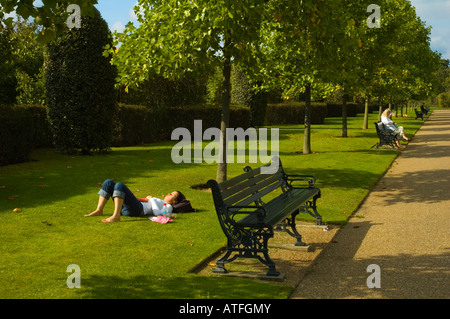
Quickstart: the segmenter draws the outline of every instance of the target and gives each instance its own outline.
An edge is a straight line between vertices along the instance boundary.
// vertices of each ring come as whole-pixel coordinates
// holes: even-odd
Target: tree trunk
[[[364,116],[363,129],[368,129],[368,125],[369,109],[369,101],[370,97],[368,95],[365,100],[365,107]]]
[[[381,116],[384,110],[383,109],[383,101],[381,98],[380,102],[378,116],[378,122],[382,121],[381,120]]]
[[[217,170],[216,181],[220,183],[227,180],[227,151],[226,130],[229,124],[229,110],[231,95],[231,58],[229,55],[225,54],[224,60],[223,75],[222,103],[221,126],[221,136],[219,152],[219,160]]]
[[[343,94],[342,105],[342,137],[347,137],[347,95],[345,94]]]
[[[303,154],[311,154],[311,145],[310,141],[311,127],[311,85],[309,82],[305,87],[305,122],[304,137]]]

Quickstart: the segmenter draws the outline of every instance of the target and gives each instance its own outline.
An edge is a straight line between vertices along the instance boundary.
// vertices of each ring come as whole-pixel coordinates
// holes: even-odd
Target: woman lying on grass
[[[179,191],[175,191],[165,196],[164,200],[148,196],[145,198],[137,198],[124,184],[119,182],[117,183],[107,178],[103,183],[101,188],[98,194],[99,198],[97,209],[91,213],[83,216],[87,217],[103,215],[103,210],[109,198],[113,197],[114,205],[114,212],[112,216],[101,221],[105,223],[116,222],[120,221],[120,216],[142,217],[149,215],[154,215],[158,217],[163,215],[163,207],[165,203],[169,217],[173,217],[173,205],[186,200],[183,194]]]

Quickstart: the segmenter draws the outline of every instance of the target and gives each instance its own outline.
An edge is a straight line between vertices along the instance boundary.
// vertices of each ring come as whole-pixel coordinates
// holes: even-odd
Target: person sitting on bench
[[[429,109],[425,107],[424,103],[423,103],[420,108],[423,114],[427,115],[428,113]]]
[[[402,138],[407,141],[410,140],[406,137],[403,126],[399,126],[394,122],[393,122],[391,118],[392,114],[391,110],[388,108],[382,113],[381,120],[384,125],[385,125],[386,129],[392,131],[396,136],[397,137],[396,142],[397,146],[400,147],[399,141],[401,137]]]
[[[99,195],[99,199],[97,207],[92,213],[84,215],[85,217],[98,216],[103,215],[103,210],[109,198],[113,197],[114,205],[114,212],[112,216],[106,219],[103,219],[102,222],[107,223],[120,221],[120,216],[141,217],[152,214],[156,216],[163,215],[162,208],[165,203],[169,211],[169,218],[171,214],[174,205],[186,200],[184,195],[180,191],[175,191],[165,196],[164,200],[148,196],[145,198],[138,198],[131,192],[127,186],[119,182],[117,183],[107,178],[103,183],[98,195]]]

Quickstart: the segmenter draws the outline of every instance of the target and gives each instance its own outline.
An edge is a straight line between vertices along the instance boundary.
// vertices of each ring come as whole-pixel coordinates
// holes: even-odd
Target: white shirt
[[[143,207],[145,216],[146,215],[148,215],[152,214],[156,216],[161,215],[163,215],[162,208],[163,210],[164,200],[156,198],[152,198],[147,202],[142,202]],[[168,213],[172,213],[173,209],[172,205],[168,204],[166,204]]]
[[[390,118],[391,117],[382,116],[381,119],[382,123],[386,126],[387,129],[394,131],[396,130],[396,127],[394,123]]]

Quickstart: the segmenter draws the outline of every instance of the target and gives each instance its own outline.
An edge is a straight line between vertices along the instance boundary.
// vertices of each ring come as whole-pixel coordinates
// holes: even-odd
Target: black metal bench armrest
[[[226,210],[232,221],[233,220],[234,222],[234,216],[238,214],[245,214],[247,215],[256,214],[259,222],[263,222],[266,216],[267,216],[267,212],[265,208],[262,206],[257,206],[253,205],[243,206],[237,205],[235,206],[231,206],[226,208]],[[251,209],[254,211],[247,211],[249,210],[243,211],[239,211],[242,209]]]
[[[315,176],[311,175],[287,175],[287,180],[293,188],[292,183],[298,181],[306,181],[309,183],[309,187],[314,187],[316,180]]]

